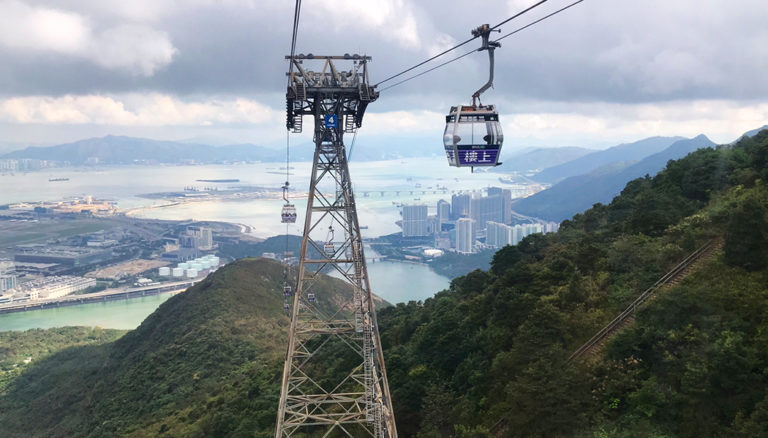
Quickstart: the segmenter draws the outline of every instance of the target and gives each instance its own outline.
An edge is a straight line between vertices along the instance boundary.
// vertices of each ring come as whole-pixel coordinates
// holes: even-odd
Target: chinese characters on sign
[[[492,166],[496,164],[498,155],[498,150],[458,150],[459,165],[478,166]],[[453,151],[447,149],[446,153],[449,161],[454,162]]]

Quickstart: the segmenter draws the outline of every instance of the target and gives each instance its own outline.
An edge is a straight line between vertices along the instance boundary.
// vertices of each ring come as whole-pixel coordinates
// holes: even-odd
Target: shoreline
[[[184,291],[204,278],[200,278],[193,281],[176,282],[128,289],[111,289],[90,294],[74,295],[69,295],[59,298],[38,300],[33,302],[29,301],[22,303],[11,303],[0,305],[0,315],[21,312],[79,305],[97,302],[102,302],[156,295],[164,293],[169,293],[176,294]]]

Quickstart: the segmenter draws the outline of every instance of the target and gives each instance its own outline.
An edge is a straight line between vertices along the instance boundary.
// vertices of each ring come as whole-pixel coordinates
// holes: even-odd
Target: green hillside
[[[557,234],[531,235],[514,247],[505,247],[494,256],[490,271],[476,271],[454,280],[449,289],[422,303],[401,304],[380,310],[379,320],[400,437],[749,437],[768,436],[768,186],[768,130],[733,146],[702,149],[671,163],[655,177],[633,180],[609,205],[598,205],[562,224]],[[31,364],[0,391],[0,430],[9,436],[271,436],[274,422],[288,320],[281,311],[281,265],[262,259],[236,261],[188,291],[167,301],[137,329],[112,343],[96,343],[66,349]],[[596,359],[566,365],[567,356],[686,255],[713,238],[724,239],[723,250],[702,264],[683,281],[650,301],[639,314],[633,326],[616,336]],[[329,293],[340,282],[327,278],[318,285]]]
[[[657,177],[634,180],[608,205],[598,205],[562,224],[559,234],[530,236],[517,246],[498,251],[489,272],[476,271],[453,281],[450,289],[423,303],[404,304],[379,312],[399,429],[404,436],[435,437],[443,436],[580,437],[650,437],[763,436],[768,433],[768,339],[765,328],[768,321],[768,190],[768,131],[735,146],[703,149],[670,164]],[[639,315],[633,329],[624,332],[609,345],[606,358],[593,362],[564,365],[570,353],[622,310],[630,301],[690,252],[713,237],[725,238],[725,250],[678,285],[654,299]]]
[[[275,419],[285,342],[289,320],[283,310],[282,288],[283,270],[279,263],[264,259],[243,259],[230,264],[191,289],[166,301],[135,330],[128,333],[113,343],[72,347],[35,362],[0,393],[0,429],[3,436],[49,436],[56,437],[89,436],[254,436],[254,431],[269,437]],[[318,296],[350,293],[339,280],[324,277],[315,285]]]

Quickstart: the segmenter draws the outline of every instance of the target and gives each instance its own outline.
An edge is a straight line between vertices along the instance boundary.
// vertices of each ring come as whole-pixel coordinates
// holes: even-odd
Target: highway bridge
[[[144,296],[156,295],[162,293],[172,293],[181,292],[203,279],[203,277],[192,280],[160,283],[141,287],[129,288],[108,289],[103,291],[93,293],[77,295],[70,295],[51,299],[27,300],[0,305],[0,314],[67,306],[83,304],[93,302],[107,301]]]

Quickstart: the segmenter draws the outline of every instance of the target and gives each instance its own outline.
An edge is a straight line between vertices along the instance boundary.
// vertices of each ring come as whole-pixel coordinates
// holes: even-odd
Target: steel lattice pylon
[[[379,96],[368,82],[367,63],[370,57],[351,55],[331,57],[298,55],[291,60],[287,98],[287,128],[300,133],[303,115],[313,116],[315,149],[297,281],[293,303],[289,343],[285,362],[275,438],[299,435],[393,438],[397,436],[378,329],[344,143],[342,134],[359,129],[366,106]],[[352,294],[324,296],[313,289],[316,277],[327,270],[336,270],[351,287]],[[305,63],[322,62],[322,70],[312,71],[304,68]],[[352,63],[348,71],[338,71],[336,63]],[[350,365],[340,371],[340,363]],[[330,368],[337,372],[329,376]]]

